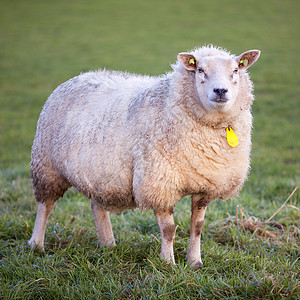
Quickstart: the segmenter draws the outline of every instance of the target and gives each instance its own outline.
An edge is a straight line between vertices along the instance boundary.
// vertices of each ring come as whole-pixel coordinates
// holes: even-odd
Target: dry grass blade
[[[287,205],[287,207],[290,207],[299,211],[300,211],[300,208],[297,207],[293,205]]]
[[[236,208],[235,216],[230,216],[229,213],[227,218],[214,222],[208,227],[214,227],[214,234],[217,239],[224,237],[226,231],[231,227],[235,226],[245,232],[248,231],[259,236],[260,238],[277,240],[283,236],[289,236],[290,234],[295,237],[299,235],[299,232],[293,228],[286,233],[283,225],[273,220],[274,216],[282,209],[291,198],[294,194],[297,191],[298,187],[296,187],[283,204],[268,220],[262,221],[258,218],[254,216],[247,216],[238,204]],[[298,210],[298,208],[292,205],[287,205]]]
[[[289,196],[287,199],[277,211],[265,222],[270,222],[271,219],[282,209],[291,198],[296,191],[297,191],[298,187],[297,186]]]

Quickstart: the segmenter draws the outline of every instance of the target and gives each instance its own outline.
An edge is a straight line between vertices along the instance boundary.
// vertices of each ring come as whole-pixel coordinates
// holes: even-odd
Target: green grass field
[[[156,1],[121,0],[103,1],[89,0],[41,1],[1,0],[0,21],[0,268],[0,299],[150,299],[154,298],[165,299],[300,299],[299,273],[300,193],[296,192],[286,204],[272,219],[273,223],[265,223],[280,207],[300,182],[300,71],[299,13],[300,4],[299,0],[208,1],[200,0],[182,1],[174,0]],[[176,267],[168,265],[159,259],[160,245],[159,230],[152,212],[131,211],[112,215],[111,219],[117,242],[115,249],[99,248],[89,201],[72,189],[57,204],[50,217],[46,232],[45,255],[31,252],[27,245],[33,228],[36,210],[30,179],[30,152],[37,120],[43,104],[56,86],[79,73],[92,69],[104,68],[154,75],[170,71],[170,64],[175,61],[177,53],[202,45],[211,43],[228,49],[237,55],[249,49],[261,49],[261,59],[249,70],[255,86],[256,100],[253,107],[254,122],[251,172],[244,188],[237,199],[224,202],[216,201],[209,206],[202,237],[202,255],[204,267],[197,271],[192,270],[184,260],[189,240],[190,198],[185,198],[176,206],[175,217],[177,228],[175,246]]]

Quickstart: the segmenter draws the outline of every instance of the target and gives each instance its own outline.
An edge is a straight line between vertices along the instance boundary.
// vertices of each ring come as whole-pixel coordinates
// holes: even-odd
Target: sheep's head
[[[186,70],[194,74],[196,87],[199,98],[206,110],[210,111],[215,110],[225,111],[230,110],[237,98],[241,73],[256,62],[260,55],[260,50],[250,50],[236,57],[229,55],[216,55],[204,56],[198,59],[196,54],[194,55],[190,53],[178,53],[178,60]]]

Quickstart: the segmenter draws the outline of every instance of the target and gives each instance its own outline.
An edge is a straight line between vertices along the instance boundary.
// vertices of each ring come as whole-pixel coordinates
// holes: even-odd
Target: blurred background
[[[58,85],[81,72],[103,68],[153,75],[157,75],[170,71],[170,64],[175,61],[178,52],[185,51],[201,45],[212,44],[225,48],[237,55],[247,50],[258,49],[262,51],[261,58],[249,71],[255,86],[256,99],[253,107],[254,119],[252,169],[246,188],[252,197],[265,198],[273,200],[286,198],[288,194],[300,181],[300,166],[299,149],[300,143],[299,62],[300,44],[299,40],[300,16],[300,2],[296,0],[259,0],[245,1],[227,0],[219,1],[189,0],[185,1],[171,0],[126,0],[97,1],[93,0],[54,0],[50,1],[36,0],[1,0],[0,23],[0,162],[2,185],[19,176],[29,178],[30,153],[38,117],[42,107],[48,96]]]

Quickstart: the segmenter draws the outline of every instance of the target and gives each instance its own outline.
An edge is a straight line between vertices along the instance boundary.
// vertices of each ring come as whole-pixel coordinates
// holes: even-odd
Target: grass
[[[73,1],[2,0],[0,14],[0,209],[0,299],[60,299],[64,298],[97,299],[142,299],[146,298],[219,299],[295,299],[300,298],[299,264],[299,192],[298,190],[273,219],[273,225],[264,222],[277,211],[300,181],[300,125],[299,86],[300,74],[298,70],[300,45],[298,37],[300,3],[296,0],[252,1],[180,1],[176,0],[156,1],[119,0],[105,1]],[[159,230],[152,212],[133,211],[112,215],[112,223],[118,245],[113,249],[97,247],[96,232],[88,200],[72,189],[58,203],[50,217],[46,232],[46,255],[31,252],[26,243],[32,232],[36,209],[29,176],[30,151],[40,110],[47,97],[57,85],[83,71],[102,67],[152,75],[157,75],[170,70],[169,64],[175,61],[177,53],[204,44],[212,43],[229,49],[236,54],[255,48],[262,50],[262,57],[250,70],[255,86],[256,100],[253,107],[254,123],[251,172],[243,190],[236,200],[213,202],[208,209],[202,239],[203,268],[196,272],[188,267],[184,259],[189,241],[190,198],[185,198],[176,206],[175,219],[178,226],[175,244],[176,267],[169,266],[160,260]]]

